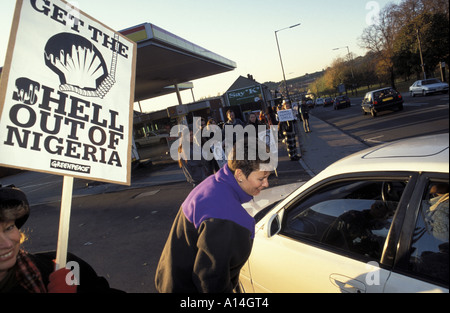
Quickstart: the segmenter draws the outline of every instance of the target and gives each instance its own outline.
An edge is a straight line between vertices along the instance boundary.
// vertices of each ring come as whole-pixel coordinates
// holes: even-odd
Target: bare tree
[[[377,21],[363,30],[363,34],[360,38],[360,46],[373,53],[378,59],[377,72],[383,73],[388,76],[392,86],[395,88],[395,79],[393,59],[394,53],[394,44],[398,31],[401,27],[400,20],[396,19],[399,14],[399,6],[391,3],[381,10]]]

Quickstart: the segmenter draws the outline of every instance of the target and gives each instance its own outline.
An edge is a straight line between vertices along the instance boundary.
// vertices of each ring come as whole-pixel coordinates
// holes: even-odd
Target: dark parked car
[[[333,101],[334,102],[332,98],[330,97],[326,97],[328,98],[324,98],[324,103],[323,105],[324,107],[333,105]]]
[[[351,102],[348,96],[344,95],[340,96],[337,96],[334,101],[334,105],[333,106],[335,110],[342,108],[350,107],[351,106]]]
[[[364,114],[370,113],[374,118],[378,112],[395,109],[399,110],[403,110],[403,99],[400,93],[391,87],[379,89],[367,92],[362,102],[362,110]]]

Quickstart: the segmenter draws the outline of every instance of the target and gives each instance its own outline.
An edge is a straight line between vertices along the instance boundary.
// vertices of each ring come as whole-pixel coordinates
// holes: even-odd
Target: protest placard
[[[110,182],[129,185],[131,180],[131,147],[136,58],[137,47],[135,43],[92,18],[63,0],[17,0],[5,63],[0,82],[0,166],[12,167],[64,176],[56,259],[56,269],[63,268],[66,263],[71,206],[74,177]]]
[[[295,119],[293,113],[292,109],[287,109],[289,110],[281,110],[277,111],[278,119],[279,122],[293,121]]]
[[[0,166],[11,167],[129,185],[130,181],[132,125],[134,94],[136,52],[137,48],[135,43],[62,0],[18,0],[16,6],[7,53],[0,86]]]

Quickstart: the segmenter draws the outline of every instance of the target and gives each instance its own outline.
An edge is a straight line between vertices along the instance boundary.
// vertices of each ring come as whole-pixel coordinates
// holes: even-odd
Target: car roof
[[[325,176],[337,175],[347,173],[377,171],[397,171],[430,172],[449,173],[449,133],[436,135],[419,137],[401,140],[366,149],[351,155],[336,162],[322,172],[327,172]]]
[[[426,79],[418,80],[415,82],[414,83],[420,82],[424,83],[422,82],[429,82],[442,83],[446,84],[446,82],[442,82],[439,78],[428,78]]]
[[[385,87],[383,88],[382,88],[374,90],[369,91],[368,93],[372,93],[384,90],[391,89],[395,89],[391,87]]]

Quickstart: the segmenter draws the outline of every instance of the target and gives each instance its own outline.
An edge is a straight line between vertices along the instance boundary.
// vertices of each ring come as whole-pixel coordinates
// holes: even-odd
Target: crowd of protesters
[[[311,132],[309,124],[309,107],[306,101],[303,100],[291,107],[290,101],[284,101],[276,106],[267,106],[265,110],[256,110],[244,113],[245,122],[236,116],[236,112],[232,109],[226,110],[226,121],[217,120],[212,117],[196,119],[201,124],[190,128],[190,137],[189,142],[193,143],[200,138],[200,142],[198,143],[201,147],[212,138],[212,135],[206,137],[202,130],[208,130],[207,134],[211,134],[210,129],[214,126],[219,126],[222,130],[222,145],[225,149],[225,131],[226,127],[230,126],[234,127],[239,125],[244,128],[250,125],[255,127],[256,137],[260,130],[259,126],[264,126],[268,129],[273,126],[278,127],[278,140],[284,143],[289,157],[292,161],[296,161],[300,159],[297,146],[296,137],[297,136],[295,123],[297,119],[302,120],[305,133]],[[217,158],[210,160],[206,160],[203,158],[192,158],[192,148],[189,156],[183,151],[180,143],[178,150],[179,154],[179,164],[185,174],[187,181],[195,187],[201,182],[209,176],[217,172],[226,162]],[[278,111],[292,110],[294,120],[290,121],[280,121],[278,117]],[[193,133],[196,128],[202,134],[196,137]],[[237,141],[236,133],[233,133],[233,144]]]

